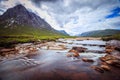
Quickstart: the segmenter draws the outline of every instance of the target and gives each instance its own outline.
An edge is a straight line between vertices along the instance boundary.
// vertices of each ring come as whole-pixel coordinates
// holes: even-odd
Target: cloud
[[[114,16],[120,14],[119,7],[120,9],[120,1],[118,0],[23,0],[25,1],[19,0],[14,0],[2,1],[0,0],[0,9],[4,10],[4,11],[8,8],[16,5],[17,4],[23,4],[26,8],[35,13],[44,19],[54,28],[60,30],[58,29],[62,29],[68,32],[69,34],[74,35],[82,33],[88,31],[94,30],[111,29],[119,29],[120,24],[120,16]]]

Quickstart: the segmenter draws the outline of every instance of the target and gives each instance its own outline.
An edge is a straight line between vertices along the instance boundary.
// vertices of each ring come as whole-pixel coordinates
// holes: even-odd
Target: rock
[[[79,53],[77,52],[73,53],[72,51],[71,53],[67,53],[66,56],[69,57],[79,57]]]
[[[106,49],[109,49],[116,50],[120,51],[120,41],[118,40],[111,40],[107,42],[106,45]]]
[[[111,69],[108,65],[101,65],[100,67],[105,70],[108,71],[112,70]]]
[[[110,53],[114,51],[115,49],[115,47],[114,46],[106,45],[105,48],[106,53]]]
[[[105,62],[109,60],[113,60],[117,59],[117,58],[111,55],[105,55],[104,57],[100,57],[100,60]]]
[[[0,50],[0,55],[3,56],[4,56],[12,54],[16,54],[18,51],[13,48],[8,48],[10,49],[6,48],[4,48]]]
[[[8,49],[4,48],[5,49],[1,49],[0,52],[6,52],[15,51],[15,49],[13,48]]]
[[[110,61],[106,61],[106,63],[111,65],[115,67],[119,67],[120,69],[120,60],[108,60]]]
[[[77,52],[76,52],[72,55],[75,57],[79,57],[79,53]]]
[[[105,49],[105,52],[110,54],[113,50],[111,49]]]
[[[63,50],[67,49],[65,45],[63,44],[58,44],[54,42],[49,42],[45,43],[43,46],[39,47],[42,49],[53,50]]]
[[[76,53],[77,51],[72,49],[67,52],[69,52]]]
[[[67,57],[71,57],[74,56],[70,53],[67,53],[66,55]]]
[[[104,71],[101,67],[93,66],[91,68],[101,73],[104,73]]]
[[[94,60],[86,58],[82,58],[83,61],[86,62],[94,62]]]
[[[111,55],[107,55],[105,56],[100,58],[100,60],[105,62],[106,63],[115,67],[119,67],[120,69],[120,59],[117,58]]]
[[[63,49],[67,49],[65,45],[57,45],[59,46]]]
[[[118,40],[111,40],[107,42],[106,45],[112,46],[115,47],[120,48],[120,41]]]
[[[84,52],[88,49],[87,48],[81,47],[74,47],[68,52]]]

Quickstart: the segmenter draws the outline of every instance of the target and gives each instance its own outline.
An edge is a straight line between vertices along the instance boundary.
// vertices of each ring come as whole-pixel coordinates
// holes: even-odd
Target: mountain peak
[[[13,8],[17,10],[26,10],[26,8],[21,4],[19,4],[14,7]]]
[[[22,15],[21,16],[28,13],[27,9],[22,5],[20,4],[13,7],[14,8],[9,8],[4,14],[0,16],[0,20],[4,20],[12,18],[16,18],[18,15]]]
[[[4,24],[4,26],[12,26],[12,27],[17,25],[22,26],[30,26],[39,28],[43,28],[51,30],[53,30],[53,28],[45,21],[41,18],[35,14],[31,12],[30,12],[22,5],[20,4],[13,7],[14,8],[9,8],[4,14],[0,16],[0,24]]]

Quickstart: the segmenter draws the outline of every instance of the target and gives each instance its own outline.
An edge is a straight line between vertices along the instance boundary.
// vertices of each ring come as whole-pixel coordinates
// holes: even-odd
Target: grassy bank
[[[66,38],[71,36],[65,35],[57,31],[53,30],[46,29],[42,28],[36,28],[28,26],[20,26],[14,27],[16,26],[12,27],[4,28],[6,27],[0,27],[0,46],[3,45],[15,43],[22,43],[31,42],[43,40],[55,40],[59,38]]]
[[[113,40],[120,40],[120,34],[116,34],[108,37],[102,37],[102,39],[106,41]]]
[[[13,44],[22,43],[34,42],[41,41],[54,41],[59,38],[68,38],[71,36],[44,36],[36,37],[38,36],[34,37],[22,36],[13,36],[15,37],[11,36],[13,37],[8,36],[4,37],[6,36],[3,37],[3,35],[0,39],[0,46],[3,47],[9,47],[13,45]]]

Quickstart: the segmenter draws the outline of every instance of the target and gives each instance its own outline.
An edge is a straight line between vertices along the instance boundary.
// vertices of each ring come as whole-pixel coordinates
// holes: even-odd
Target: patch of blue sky
[[[116,8],[111,11],[112,13],[106,16],[105,18],[112,18],[119,17],[120,15],[120,8],[118,7]]]

